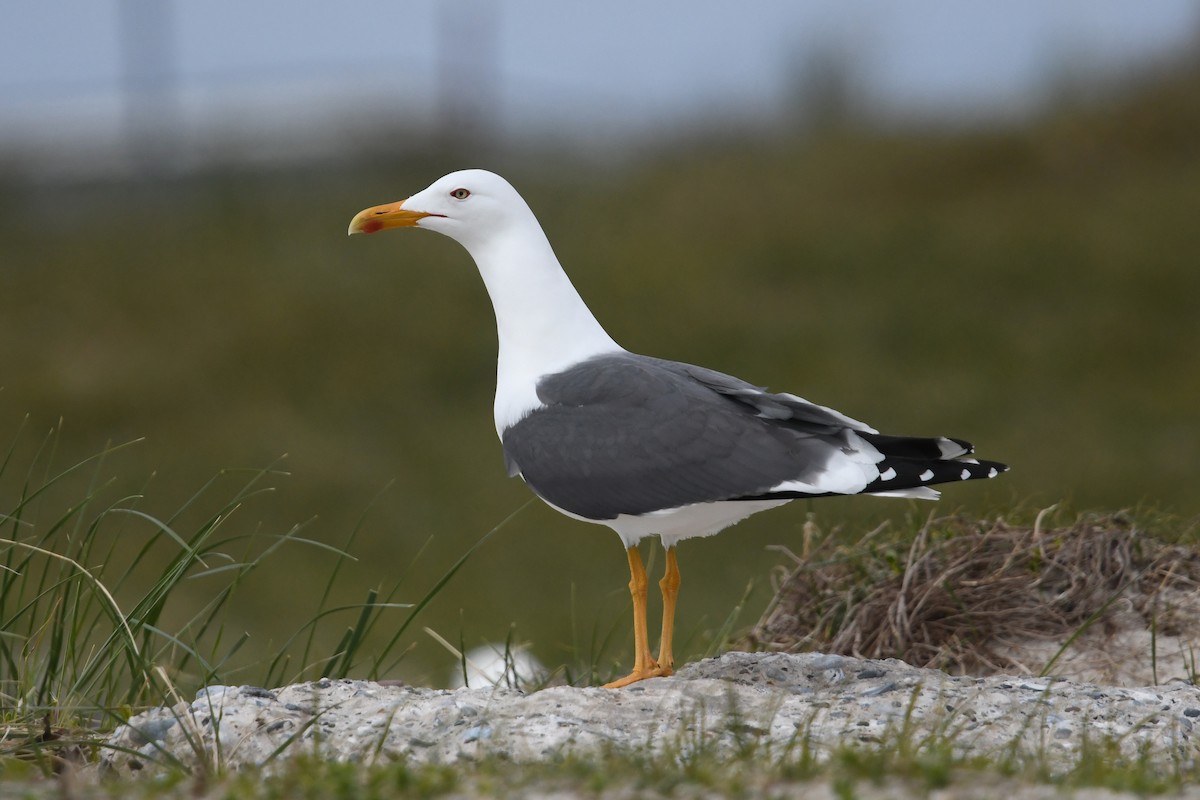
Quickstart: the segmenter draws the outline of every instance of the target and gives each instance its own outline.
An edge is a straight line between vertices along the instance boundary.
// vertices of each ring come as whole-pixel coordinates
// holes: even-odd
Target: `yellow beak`
[[[361,211],[352,218],[348,230],[348,235],[363,233],[367,234],[374,233],[387,228],[408,227],[415,227],[420,219],[430,216],[438,216],[426,212],[407,210],[401,207],[404,201],[371,207]]]

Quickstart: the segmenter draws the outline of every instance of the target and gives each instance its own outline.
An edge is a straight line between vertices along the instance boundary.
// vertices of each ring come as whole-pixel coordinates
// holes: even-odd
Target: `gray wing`
[[[518,471],[536,493],[557,507],[589,519],[611,519],[620,514],[640,514],[702,502],[757,497],[789,480],[818,485],[829,460],[853,445],[848,433],[853,429],[871,430],[839,414],[789,395],[773,395],[730,376],[688,365],[628,353],[594,358],[561,373],[544,377],[536,388],[543,406],[503,432],[502,440],[510,471]]]

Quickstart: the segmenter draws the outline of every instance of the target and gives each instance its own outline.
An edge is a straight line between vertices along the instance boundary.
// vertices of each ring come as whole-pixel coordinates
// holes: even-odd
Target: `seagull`
[[[633,353],[618,345],[595,318],[562,268],[536,216],[511,184],[492,172],[472,169],[450,173],[403,201],[367,208],[353,217],[348,234],[368,234],[392,228],[420,228],[446,235],[463,246],[474,260],[493,305],[499,339],[494,419],[509,477],[519,477],[549,506],[574,519],[608,526],[618,534],[627,552],[634,622],[635,661],[631,673],[604,686],[611,689],[674,673],[672,643],[680,577],[675,548],[681,540],[712,535],[754,514],[802,498],[860,494],[936,500],[930,485],[994,477],[1008,469],[1003,463],[971,459],[972,445],[958,438],[885,435],[864,423],[790,393],[777,393],[711,369]],[[646,616],[648,578],[637,546],[644,537],[658,535],[667,556],[660,586],[664,604],[658,657],[651,653]]]

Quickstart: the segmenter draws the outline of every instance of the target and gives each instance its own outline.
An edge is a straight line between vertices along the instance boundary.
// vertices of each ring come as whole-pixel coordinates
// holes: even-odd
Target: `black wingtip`
[[[972,471],[973,473],[977,471],[983,474],[972,474],[970,478],[993,478],[1010,470],[1009,465],[1000,462],[990,461],[979,461],[978,464],[970,465],[976,469]]]

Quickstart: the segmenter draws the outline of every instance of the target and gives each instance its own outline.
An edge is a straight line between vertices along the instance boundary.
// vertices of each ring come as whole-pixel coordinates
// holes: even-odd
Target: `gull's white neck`
[[[488,237],[485,241],[463,242],[477,264],[493,305],[498,334],[497,390],[494,411],[498,435],[541,404],[536,395],[536,383],[541,376],[563,370],[591,356],[623,350],[599,324],[564,272],[537,221],[530,212],[528,218]]]

